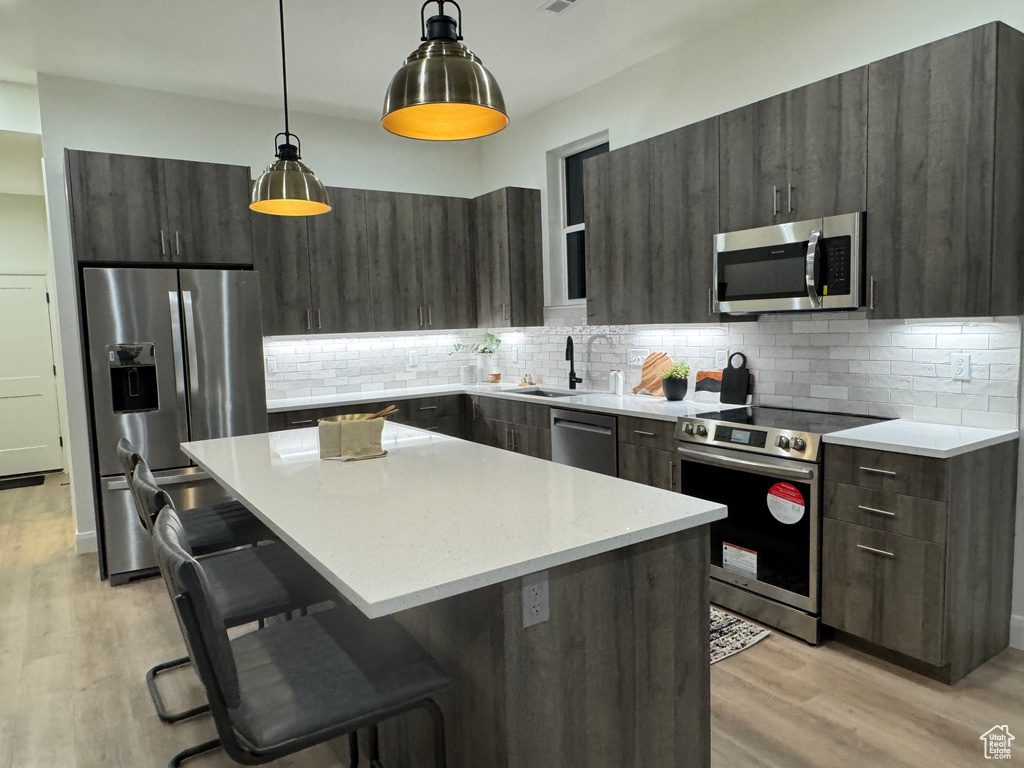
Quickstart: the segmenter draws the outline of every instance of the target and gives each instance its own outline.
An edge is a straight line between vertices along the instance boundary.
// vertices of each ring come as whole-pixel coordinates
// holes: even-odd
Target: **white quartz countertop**
[[[619,415],[629,415],[675,422],[681,416],[692,416],[705,411],[737,407],[718,403],[717,394],[700,393],[709,400],[694,400],[692,393],[685,400],[670,402],[661,397],[646,395],[616,395],[605,393],[583,391],[566,397],[548,398],[524,395],[521,388],[511,384],[494,385],[483,384],[479,385],[446,385],[337,394],[310,397],[268,400],[268,412],[273,413],[380,401],[393,402],[414,398],[465,393],[517,400],[556,407]],[[537,385],[543,390],[569,392],[559,387]]]
[[[901,419],[882,422],[824,435],[822,439],[826,443],[854,447],[858,447],[944,459],[1018,438],[1018,430],[998,430],[917,422]]]
[[[182,449],[310,563],[369,617],[378,617],[719,520],[727,515],[723,505],[388,422],[383,437],[387,458],[361,461],[320,460],[316,428],[185,443]]]

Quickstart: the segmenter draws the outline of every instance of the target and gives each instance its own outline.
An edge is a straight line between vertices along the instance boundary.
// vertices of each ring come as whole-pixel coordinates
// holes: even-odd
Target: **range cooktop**
[[[820,439],[822,435],[880,422],[887,419],[866,416],[755,406],[700,413],[692,417],[683,417],[678,420],[675,434],[677,440],[697,445],[759,453],[796,460],[816,462],[820,460]]]

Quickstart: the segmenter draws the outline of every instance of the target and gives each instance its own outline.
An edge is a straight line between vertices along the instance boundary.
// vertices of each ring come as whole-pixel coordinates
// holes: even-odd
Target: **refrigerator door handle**
[[[186,395],[186,387],[184,365],[184,358],[181,333],[181,314],[179,306],[179,295],[177,291],[168,291],[169,298],[172,354],[174,365],[174,375],[176,398],[179,405],[178,432],[179,441],[183,442],[189,439],[188,413]]]
[[[195,324],[191,291],[183,291],[182,296],[184,311],[184,315],[189,374],[190,393],[197,393],[199,389],[199,375],[197,351],[197,343],[195,331]]]

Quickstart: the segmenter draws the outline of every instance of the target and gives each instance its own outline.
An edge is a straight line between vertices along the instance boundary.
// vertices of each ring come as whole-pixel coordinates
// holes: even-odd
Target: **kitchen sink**
[[[579,393],[575,392],[564,392],[555,390],[539,389],[521,392],[517,393],[530,396],[550,398],[558,398],[569,397]]]

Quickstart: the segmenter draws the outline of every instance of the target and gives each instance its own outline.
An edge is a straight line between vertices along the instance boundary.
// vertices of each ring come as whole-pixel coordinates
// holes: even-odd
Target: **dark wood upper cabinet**
[[[250,191],[249,169],[245,167],[71,150],[66,153],[76,260],[83,262],[113,262],[146,264],[249,265],[253,263],[248,203]]]
[[[708,294],[712,279],[711,243],[718,226],[718,120],[714,118],[586,160],[584,168],[587,250],[588,317],[590,324],[627,324],[705,322],[712,320]]]
[[[997,22],[877,62],[869,66],[867,273],[874,286],[873,318],[958,317],[1021,314],[1023,282],[1019,252],[1024,230],[1021,202],[1024,191],[1024,151],[1020,137],[1024,126],[1024,35]]]
[[[473,247],[475,251],[477,298],[476,307],[478,324],[482,327],[543,326],[543,263],[539,190],[516,188],[504,188],[471,200],[470,210]]]
[[[306,218],[252,213],[252,237],[255,269],[260,273],[263,332],[265,336],[304,334],[314,329],[309,266],[309,243]]]
[[[868,81],[866,68],[859,68],[720,115],[720,164],[721,168],[720,231],[734,231],[864,210],[866,206],[866,148]]]
[[[374,331],[401,331],[421,328],[424,324],[420,285],[420,262],[416,250],[416,232],[415,223],[416,195],[401,193],[367,191],[365,195],[368,250],[371,267],[369,276],[372,325]]]
[[[173,246],[174,262],[216,265],[247,265],[253,262],[249,205],[251,184],[249,169],[241,166],[173,160],[163,160],[168,224],[168,247]]]
[[[641,324],[650,322],[652,308],[649,295],[645,295],[654,260],[651,252],[652,178],[654,163],[651,141],[643,141],[586,159],[584,166],[585,231],[587,240],[586,263],[588,322],[597,325],[624,324]]]
[[[167,212],[164,191],[164,165],[161,159],[74,150],[67,150],[66,154],[67,174],[72,220],[75,258],[81,262],[171,263],[172,256],[167,243]]]
[[[438,308],[434,302],[434,327],[459,328],[473,328],[477,326],[476,268],[471,239],[471,221],[470,200],[465,198],[446,197],[444,201],[447,221],[445,270],[451,291],[451,304],[440,319],[446,325],[439,325]]]
[[[310,306],[314,314],[312,325],[316,331],[325,333],[364,332],[372,330],[369,278],[370,268],[368,248],[365,191],[356,189],[327,188],[332,208],[331,212],[308,218],[309,264],[311,287]]]

